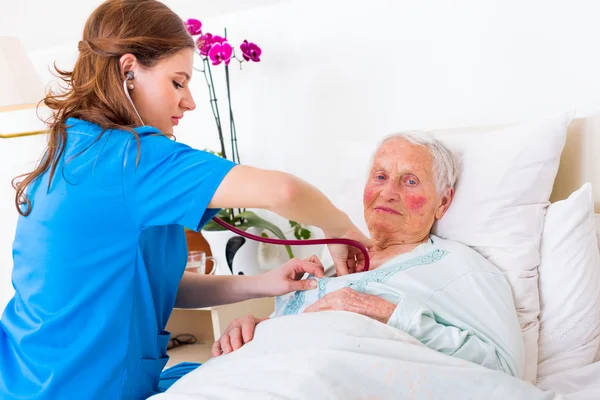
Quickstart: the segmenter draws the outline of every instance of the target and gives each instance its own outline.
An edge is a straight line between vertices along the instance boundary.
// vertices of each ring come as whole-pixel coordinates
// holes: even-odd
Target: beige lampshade
[[[40,78],[36,72],[30,59],[26,53],[19,40],[15,37],[0,36],[0,112],[33,107],[44,97],[44,87]]]
[[[17,37],[0,36],[0,139],[13,138],[47,133],[47,129],[38,116],[38,111],[40,115],[47,116],[50,111],[45,107],[36,110],[36,106],[45,97],[45,91],[41,80],[36,72],[30,59],[26,53]]]

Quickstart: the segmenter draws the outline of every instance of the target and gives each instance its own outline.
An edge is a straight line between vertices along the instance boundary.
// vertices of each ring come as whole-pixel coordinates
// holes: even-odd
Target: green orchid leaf
[[[227,229],[223,227],[214,221],[212,220],[206,223],[202,229],[202,230],[207,231],[223,231]]]
[[[249,211],[245,211],[238,214],[232,219],[232,209],[221,209],[217,215],[217,217],[241,230],[246,231],[251,227],[255,227],[260,229],[269,231],[278,238],[285,240],[286,238],[281,229],[274,224],[260,217],[256,213]],[[205,225],[202,229],[206,231],[223,231],[227,229],[212,220]],[[291,260],[294,256],[291,247],[286,245],[286,251]],[[263,237],[268,237],[264,232],[260,234]],[[300,237],[296,236],[299,239],[300,241]]]
[[[246,230],[250,227],[263,228],[261,229],[267,230],[274,234],[278,238],[283,240],[287,239],[284,234],[279,227],[272,223],[263,219],[253,212],[249,211],[245,211],[237,216],[246,220],[242,226],[245,226]],[[294,257],[293,253],[290,246],[286,245],[286,250],[290,259]],[[242,229],[241,226],[237,228]]]
[[[220,219],[229,224],[235,226],[235,220],[232,220],[232,209],[222,209],[215,215]],[[227,230],[212,219],[201,229],[207,231],[222,231]],[[237,215],[236,218],[237,220]]]

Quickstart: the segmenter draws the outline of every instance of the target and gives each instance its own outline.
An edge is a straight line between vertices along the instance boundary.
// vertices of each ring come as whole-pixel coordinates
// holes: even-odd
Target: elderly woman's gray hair
[[[454,188],[458,177],[459,169],[458,161],[455,155],[442,142],[437,139],[429,132],[412,132],[406,132],[396,133],[386,137],[379,145],[378,148],[386,142],[393,139],[402,139],[412,144],[426,147],[430,150],[433,157],[433,165],[437,194],[442,194],[446,188]]]

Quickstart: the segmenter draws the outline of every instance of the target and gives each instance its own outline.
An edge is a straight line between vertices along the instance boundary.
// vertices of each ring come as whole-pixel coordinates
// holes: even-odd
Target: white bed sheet
[[[379,399],[418,398],[441,399],[451,398],[492,399],[563,400],[571,397],[542,389],[499,371],[495,371],[431,350],[402,332],[358,314],[331,311],[276,318],[259,324],[253,341],[231,354],[214,359],[183,377],[166,392],[152,397],[157,400],[181,400],[196,399],[217,400],[240,399],[250,400],[275,399],[298,400],[329,399]]]
[[[600,399],[600,361],[596,363],[560,374],[552,375],[537,384],[537,387],[545,391],[550,391],[564,395],[570,400],[596,400]]]

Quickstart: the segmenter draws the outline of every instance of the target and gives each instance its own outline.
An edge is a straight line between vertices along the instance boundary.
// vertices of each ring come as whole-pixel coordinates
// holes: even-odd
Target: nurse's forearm
[[[330,202],[325,195],[312,185],[290,174],[278,171],[266,170],[243,165],[237,165],[225,177],[214,194],[209,204],[209,208],[252,208],[267,209],[288,219],[319,227],[329,236],[341,237],[347,233],[353,226],[349,217]]]
[[[200,308],[228,304],[265,296],[267,295],[260,292],[262,285],[258,284],[256,276],[221,276],[207,275],[196,273],[185,272],[183,277],[179,285],[175,306],[179,308]]]
[[[339,237],[347,233],[349,229],[353,229],[353,224],[348,216],[334,205],[331,202],[324,194],[315,187],[304,181],[288,174],[286,181],[285,189],[279,199],[269,209],[277,214],[289,219],[316,226],[322,229],[326,235],[330,236]]]

